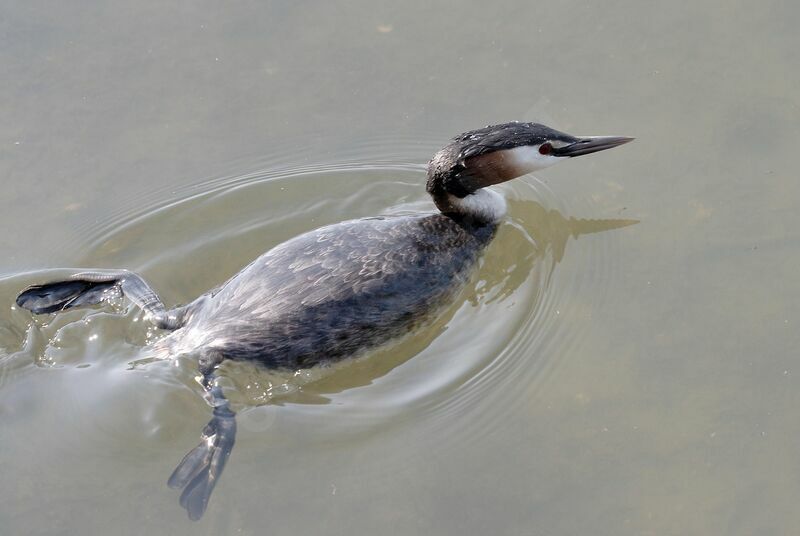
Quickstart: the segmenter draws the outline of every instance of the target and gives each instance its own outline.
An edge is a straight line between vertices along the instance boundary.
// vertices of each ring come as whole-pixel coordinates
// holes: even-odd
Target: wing
[[[260,359],[270,366],[292,368],[310,366],[322,361],[339,359],[407,332],[463,286],[483,249],[493,235],[494,227],[470,228],[440,214],[430,215],[355,220],[321,228],[286,242],[267,252],[224,285],[192,322],[200,329],[212,334],[226,357],[237,359]]]

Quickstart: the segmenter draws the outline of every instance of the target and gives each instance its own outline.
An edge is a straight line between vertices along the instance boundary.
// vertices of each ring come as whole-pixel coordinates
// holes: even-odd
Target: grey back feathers
[[[256,359],[271,368],[295,369],[338,360],[397,337],[411,330],[460,290],[474,268],[480,253],[494,235],[495,227],[459,222],[440,214],[355,220],[317,229],[282,244],[264,254],[206,299],[199,301],[196,310],[188,309],[186,326],[161,342],[178,352],[191,351],[193,346],[213,347],[227,359]]]

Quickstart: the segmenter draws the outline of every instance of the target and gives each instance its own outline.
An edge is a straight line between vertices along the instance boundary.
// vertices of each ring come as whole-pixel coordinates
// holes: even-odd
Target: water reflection
[[[469,400],[505,386],[493,382],[500,373],[519,366],[523,353],[504,350],[522,344],[529,350],[536,347],[527,337],[533,331],[546,330],[552,311],[545,300],[555,268],[563,260],[570,238],[622,228],[637,222],[623,219],[578,219],[530,199],[510,199],[510,221],[501,227],[471,284],[452,305],[422,328],[388,347],[335,365],[285,373],[265,370],[252,363],[226,362],[219,370],[219,384],[235,409],[243,414],[243,427],[269,428],[270,422],[252,418],[254,408],[267,405],[280,406],[296,415],[329,420],[333,410],[337,421],[366,429],[378,423],[419,410],[442,417],[467,405]],[[13,381],[13,374],[35,373],[35,367],[111,370],[117,382],[125,382],[123,374],[142,371],[169,387],[187,388],[197,393],[196,364],[192,357],[167,360],[150,352],[149,345],[161,335],[142,320],[139,310],[117,302],[104,311],[70,311],[56,316],[33,318],[13,307],[0,332],[2,368],[1,382]],[[128,249],[126,244],[148,235],[164,221],[187,221],[187,231],[211,214],[229,213],[228,207],[253,194],[246,183],[239,193],[224,192],[209,196],[198,196],[194,203],[176,203],[126,225],[98,243],[98,257],[112,264]],[[182,257],[223,259],[222,273],[255,251],[269,223],[218,222],[206,243],[195,238],[188,249],[165,249],[155,259],[179,272]],[[10,304],[19,290],[32,283],[63,278],[72,270],[51,270],[3,279],[0,283],[0,299]],[[109,396],[108,376],[101,374],[80,389],[87,400]],[[204,442],[188,456],[195,457],[215,451],[201,448],[215,439],[217,414],[203,432]],[[436,353],[414,373],[390,374],[408,362],[411,357]],[[489,346],[476,346],[465,338],[480,333],[482,328],[497,335]],[[198,476],[187,469],[170,483],[185,484]],[[394,196],[401,199],[396,190],[417,189],[417,184],[393,182]],[[222,279],[214,270],[204,274],[204,282]],[[370,188],[380,191],[386,184],[373,179]],[[297,218],[320,207],[308,206],[299,211]],[[214,464],[211,458],[193,466],[206,468]],[[283,222],[280,211],[274,210],[274,221]],[[406,208],[416,208],[421,201],[411,201]],[[504,383],[518,376],[506,373]],[[231,251],[230,244],[237,244],[241,251]],[[434,352],[430,347],[444,341]],[[103,394],[88,394],[96,389]]]

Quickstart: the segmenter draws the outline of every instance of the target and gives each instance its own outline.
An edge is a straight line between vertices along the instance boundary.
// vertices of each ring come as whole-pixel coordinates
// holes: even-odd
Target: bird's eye
[[[548,142],[541,145],[540,144],[539,150],[540,154],[544,155],[548,155],[552,153],[553,148],[551,144]]]

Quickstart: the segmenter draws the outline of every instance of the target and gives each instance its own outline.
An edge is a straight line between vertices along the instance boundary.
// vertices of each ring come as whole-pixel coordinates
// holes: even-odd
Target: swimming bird
[[[506,214],[506,201],[492,186],[574,157],[620,146],[633,138],[614,136],[576,137],[536,123],[510,122],[473,130],[456,136],[429,161],[426,188],[439,212],[346,221],[304,233],[267,251],[226,282],[188,304],[168,309],[142,277],[127,270],[83,271],[63,280],[30,287],[17,296],[16,304],[39,315],[103,303],[122,294],[142,309],[151,322],[170,333],[153,344],[171,355],[189,354],[196,355],[205,393],[213,408],[213,417],[203,431],[201,443],[185,456],[169,479],[169,486],[183,489],[180,502],[192,520],[201,518],[233,447],[236,433],[235,415],[215,380],[214,370],[225,360],[254,360],[271,369],[301,369],[342,360],[375,348],[412,331],[447,305],[464,286]]]

